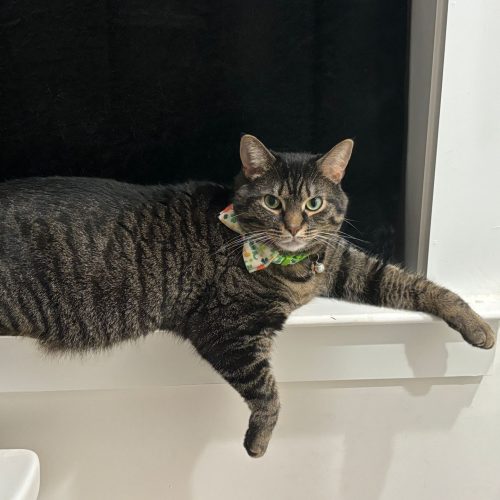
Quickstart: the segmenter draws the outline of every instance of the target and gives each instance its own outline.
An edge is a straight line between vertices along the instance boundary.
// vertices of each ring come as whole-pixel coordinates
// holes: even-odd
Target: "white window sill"
[[[326,298],[316,298],[311,303],[292,313],[287,322],[288,326],[316,326],[370,324],[421,323],[441,322],[441,320],[428,314],[409,311],[404,311],[350,303]],[[500,296],[486,295],[482,296],[464,297],[474,310],[486,320],[500,320]]]
[[[494,350],[484,351],[470,346],[443,322],[426,314],[391,310],[340,302],[330,299],[316,299],[312,303],[293,314],[277,338],[273,359],[277,379],[282,382],[303,381],[393,379],[440,377],[462,377],[481,376],[487,374],[493,362]],[[170,335],[158,332],[137,343],[121,345],[109,352],[84,356],[49,357],[40,352],[33,341],[16,337],[0,337],[0,392],[114,389],[136,387],[223,383],[222,379],[198,357],[188,343],[182,343]],[[500,316],[500,297],[468,297],[469,303],[498,331]]]

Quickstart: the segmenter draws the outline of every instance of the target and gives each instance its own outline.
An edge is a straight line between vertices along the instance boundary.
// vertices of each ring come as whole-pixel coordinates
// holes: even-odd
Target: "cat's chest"
[[[288,289],[294,309],[295,309],[304,305],[311,301],[315,297],[319,295],[319,289],[317,277],[313,276],[308,282],[300,283],[288,283]]]
[[[320,276],[310,271],[310,269],[307,264],[298,268],[290,269],[285,272],[276,272],[276,278],[278,285],[285,300],[283,302],[286,307],[286,312],[290,313],[294,310],[308,303],[315,297],[319,295],[321,290],[322,281]]]

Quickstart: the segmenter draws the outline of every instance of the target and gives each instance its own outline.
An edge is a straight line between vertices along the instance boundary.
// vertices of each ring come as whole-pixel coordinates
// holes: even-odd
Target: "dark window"
[[[367,248],[388,256],[401,256],[406,94],[408,2],[399,0],[330,0],[318,1],[265,0],[253,1],[120,0],[69,2],[65,0],[42,0],[36,3],[5,0],[0,8],[0,140],[1,178],[40,175],[101,176],[142,183],[172,182],[193,178],[230,182],[239,167],[238,146],[240,132],[252,133],[273,149],[323,152],[345,137],[355,138],[355,152],[344,185],[351,199],[350,217],[360,232],[347,225],[343,229],[368,242]]]

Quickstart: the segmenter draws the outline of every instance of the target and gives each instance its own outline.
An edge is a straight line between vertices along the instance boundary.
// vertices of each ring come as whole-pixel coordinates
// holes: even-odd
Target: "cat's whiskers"
[[[344,217],[343,222],[346,222],[348,224],[357,231],[361,234],[363,233],[353,224],[352,225],[351,219]]]
[[[332,249],[336,251],[340,248],[346,248],[349,246],[346,242],[338,241],[333,241],[324,237],[320,236],[317,236],[315,240],[323,244],[327,247]]]
[[[342,244],[346,244],[358,249],[362,251],[366,251],[360,247],[351,241],[350,242],[350,238],[353,238],[364,243],[368,243],[367,242],[358,238],[355,238],[340,231],[333,232],[323,231],[317,230],[316,234],[325,238],[329,240],[333,239],[337,242],[342,242]]]
[[[242,243],[242,246],[245,241],[250,240],[255,243],[262,243],[267,244],[270,240],[265,234],[260,236],[250,238],[246,238]],[[241,247],[237,246],[235,247],[234,247],[228,252],[227,256],[229,257],[233,255],[240,250],[241,250]]]
[[[338,233],[338,234],[347,239],[353,239],[359,241],[363,243],[370,243],[365,240],[355,237],[344,232],[339,230]]]
[[[330,243],[335,243],[341,245],[348,245],[352,244],[346,240],[336,233],[316,230],[310,234],[310,240],[314,241],[315,240],[319,240]]]
[[[340,247],[341,248],[346,248],[351,247],[361,251],[365,251],[353,243],[348,241],[341,237],[332,237],[332,235],[327,236],[321,235],[317,235],[316,238],[319,241],[323,243],[330,248],[336,250]]]
[[[243,245],[244,242],[249,239],[253,239],[265,233],[264,231],[258,231],[244,234],[239,234],[229,240],[215,251],[211,255],[230,249],[235,246]]]
[[[267,231],[255,231],[253,232],[247,233],[237,236],[233,238],[227,243],[219,248],[215,253],[223,251],[228,251],[228,256],[232,255],[242,247],[246,241],[252,241],[256,243],[268,243],[273,241]]]

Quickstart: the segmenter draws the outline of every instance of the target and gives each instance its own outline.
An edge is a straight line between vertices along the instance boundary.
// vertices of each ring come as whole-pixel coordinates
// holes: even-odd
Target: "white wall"
[[[42,466],[42,500],[235,500],[422,500],[498,500],[500,496],[500,373],[497,365],[494,375],[478,379],[440,379],[376,382],[353,382],[293,383],[281,385],[282,414],[266,457],[256,460],[247,457],[241,443],[248,413],[238,395],[225,385],[138,389],[123,391],[93,391],[3,394],[0,398],[0,440],[3,447],[30,447],[39,454]]]
[[[448,285],[458,291],[473,294],[491,293],[500,294],[500,33],[500,2],[496,0],[456,0],[449,2],[438,140],[429,253],[428,276]]]

